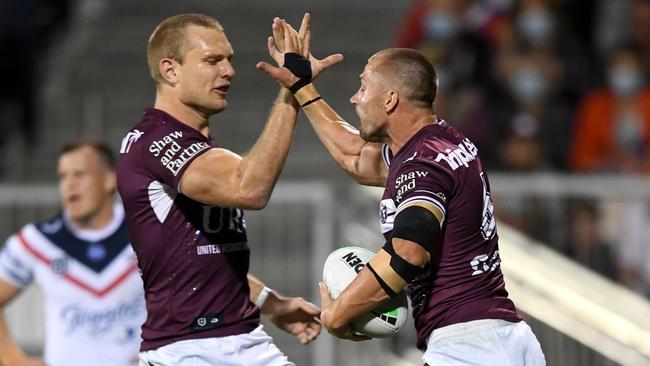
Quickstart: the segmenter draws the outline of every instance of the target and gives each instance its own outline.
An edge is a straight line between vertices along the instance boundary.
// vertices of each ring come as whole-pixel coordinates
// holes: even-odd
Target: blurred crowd
[[[6,139],[13,137],[7,131],[19,131],[22,137],[29,141],[33,140],[37,136],[34,132],[37,107],[37,94],[40,72],[48,55],[49,45],[67,26],[71,10],[72,0],[2,0],[0,4],[0,68],[3,72],[4,79],[0,92],[0,128],[4,133],[0,135],[0,147]]]
[[[542,0],[417,0],[412,2],[395,40],[395,46],[419,48],[432,60],[438,73],[439,92],[435,106],[438,115],[458,127],[478,145],[484,163],[490,171],[582,173],[604,173],[646,175],[650,170],[650,0],[598,0],[590,1]],[[650,294],[650,244],[644,231],[650,222],[648,203],[625,204],[597,201],[572,200],[563,204],[566,228],[563,242],[552,244],[558,249],[609,278],[617,280],[644,295]],[[524,203],[502,203],[501,219],[549,243],[558,238],[549,237],[550,211],[545,209],[543,199],[532,197]],[[613,223],[619,225],[618,234],[607,236],[603,227]]]

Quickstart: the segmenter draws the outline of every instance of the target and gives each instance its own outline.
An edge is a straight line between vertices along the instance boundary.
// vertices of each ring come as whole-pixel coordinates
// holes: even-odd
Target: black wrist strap
[[[301,105],[301,107],[305,107],[317,101],[322,99],[322,97],[320,96],[317,97],[308,101]]]
[[[290,91],[295,94],[298,90],[311,82],[312,76],[311,65],[309,60],[300,55],[296,53],[286,53],[283,66],[293,73],[293,74],[300,79],[289,88]]]

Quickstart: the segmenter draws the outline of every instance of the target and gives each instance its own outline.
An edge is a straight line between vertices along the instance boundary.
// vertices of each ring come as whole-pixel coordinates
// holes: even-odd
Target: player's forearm
[[[26,357],[25,353],[21,350],[13,340],[10,335],[8,327],[5,320],[4,314],[0,311],[0,365],[8,365],[15,364],[19,360],[23,359]]]
[[[283,298],[274,291],[270,289],[260,280],[256,277],[248,273],[247,277],[250,290],[250,300],[258,306],[259,306],[261,311],[263,315],[267,316],[272,313],[275,309],[276,304],[278,299]]]
[[[250,292],[250,298],[252,302],[255,302],[260,293],[265,286],[265,284],[260,280],[256,277],[250,274],[247,274],[248,286],[249,284]]]
[[[337,163],[345,170],[349,172],[354,170],[355,160],[358,160],[365,142],[359,135],[359,131],[340,117],[324,100],[320,100],[305,107],[304,111],[320,140]]]
[[[339,329],[358,317],[363,314],[378,307],[383,302],[389,298],[385,291],[381,287],[372,274],[366,267],[358,273],[358,275],[333,303],[327,309],[323,309],[321,315],[321,322],[328,328]]]
[[[291,143],[296,123],[298,111],[298,106],[289,91],[282,89],[272,108],[263,132],[249,153],[245,156],[240,165],[241,179],[239,183],[239,190],[249,196],[251,201],[256,203],[254,207],[260,209],[265,206],[270,197],[274,186],[284,165]]]

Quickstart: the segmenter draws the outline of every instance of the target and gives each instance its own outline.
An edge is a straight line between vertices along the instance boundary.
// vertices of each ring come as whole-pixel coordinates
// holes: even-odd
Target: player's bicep
[[[193,160],[183,173],[179,183],[179,192],[188,197],[196,201],[211,205],[216,205],[224,207],[230,207],[247,208],[245,200],[240,193],[238,181],[240,183],[242,174],[241,166],[243,158],[240,156],[228,150],[219,148],[213,148]]]
[[[388,171],[388,169],[382,157],[382,144],[376,143],[366,143],[361,148],[359,154],[354,161],[353,176],[358,183],[365,185],[383,187],[386,182]]]

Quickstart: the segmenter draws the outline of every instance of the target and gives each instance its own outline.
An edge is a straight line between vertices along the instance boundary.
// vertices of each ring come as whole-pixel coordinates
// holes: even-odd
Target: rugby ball
[[[406,294],[403,290],[396,296],[387,300],[378,307],[362,315],[351,322],[352,329],[371,338],[381,338],[390,336],[398,332],[406,322],[408,309]],[[376,254],[365,248],[354,246],[348,246],[333,251],[326,259],[323,270],[323,279],[329,290],[329,294],[332,299],[336,299],[363,268],[368,261]]]

